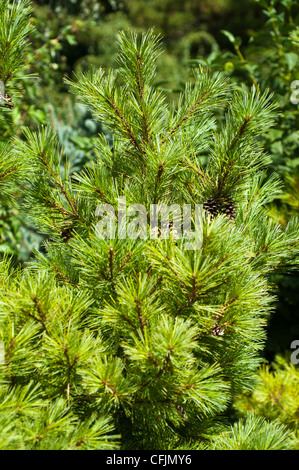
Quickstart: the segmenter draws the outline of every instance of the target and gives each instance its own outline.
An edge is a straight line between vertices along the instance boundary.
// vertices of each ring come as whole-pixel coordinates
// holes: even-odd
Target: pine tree
[[[291,430],[276,422],[268,423],[255,416],[234,423],[233,405],[239,394],[253,389],[265,341],[267,320],[274,308],[275,290],[271,277],[277,270],[292,269],[298,265],[298,222],[293,219],[284,230],[267,214],[267,204],[282,190],[278,178],[267,174],[268,158],[260,144],[260,135],[275,123],[275,107],[269,94],[234,89],[227,79],[201,67],[194,70],[194,76],[176,103],[170,105],[155,83],[156,61],[161,52],[161,39],[151,30],[144,34],[120,33],[119,38],[118,70],[93,70],[66,81],[70,89],[108,130],[110,136],[99,135],[96,147],[97,158],[91,168],[70,174],[68,165],[61,171],[62,154],[56,134],[47,127],[34,132],[28,129],[23,137],[14,139],[13,156],[28,167],[24,180],[24,212],[40,232],[46,235],[45,254],[37,252],[34,259],[23,269],[13,269],[7,258],[1,263],[0,332],[4,347],[0,376],[1,391],[0,414],[2,449],[188,449],[237,448],[268,449],[293,448],[294,440]],[[190,233],[174,234],[183,213],[172,217],[154,236],[150,236],[151,208],[199,207],[200,228],[194,213],[190,226],[201,242],[192,249],[186,249]],[[104,234],[100,210],[115,214],[115,234],[111,216]],[[123,225],[123,210],[128,212],[127,225]]]
[[[18,105],[21,101],[25,81],[33,76],[27,69],[30,62],[28,35],[34,30],[31,20],[32,6],[29,1],[9,1],[1,0],[0,5],[0,135],[0,245],[1,258],[4,251],[15,256],[16,261],[22,259],[31,251],[28,247],[33,237],[32,233],[20,217],[19,210],[19,202],[20,194],[19,189],[23,183],[23,177],[27,170],[25,159],[17,159],[11,148],[11,138],[16,131],[15,126],[20,123],[21,111]]]
[[[13,108],[14,94],[17,88],[16,84],[14,80],[16,74],[20,73],[25,67],[26,53],[28,45],[28,35],[33,28],[29,20],[32,9],[29,1],[19,2],[14,2],[8,5],[6,1],[0,0],[0,48],[1,52],[0,73],[0,126],[3,127],[3,123],[9,119],[10,112]],[[5,134],[1,135],[0,144],[0,171],[1,191],[0,196],[2,205],[6,203],[12,203],[15,189],[14,183],[21,182],[25,170],[23,161],[17,161],[15,156],[11,151],[9,139],[5,138]]]

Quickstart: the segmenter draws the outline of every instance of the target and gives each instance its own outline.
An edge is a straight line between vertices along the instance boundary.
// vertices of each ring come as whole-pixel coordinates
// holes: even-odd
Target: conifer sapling
[[[96,161],[72,176],[63,161],[56,136],[51,129],[27,130],[24,137],[15,139],[13,149],[15,157],[30,167],[26,180],[24,210],[32,223],[48,237],[44,253],[36,253],[35,259],[23,270],[12,271],[8,261],[3,261],[0,319],[1,337],[5,347],[5,362],[1,367],[1,392],[3,397],[0,413],[7,439],[2,440],[4,448],[63,449],[77,448],[170,449],[190,449],[238,447],[225,432],[232,429],[242,447],[248,426],[256,432],[251,448],[290,448],[291,434],[285,428],[250,417],[250,421],[230,427],[232,405],[240,392],[252,389],[265,341],[265,328],[275,297],[270,275],[278,269],[291,269],[298,264],[298,223],[293,219],[284,230],[267,215],[267,205],[281,189],[278,177],[267,175],[268,157],[261,146],[261,135],[274,124],[275,108],[269,93],[235,90],[227,78],[198,67],[175,104],[169,104],[164,94],[155,84],[157,58],[161,54],[160,38],[151,30],[143,34],[121,33],[118,38],[119,47],[118,66],[115,70],[91,70],[66,81],[72,93],[92,111],[94,118],[104,123],[107,133],[98,137]],[[186,236],[150,237],[150,216],[152,207],[163,206],[180,208],[182,219],[184,206],[202,205],[201,244],[196,249],[186,250]],[[126,203],[127,225],[113,237],[103,236],[97,231],[99,208],[105,203],[106,212],[115,213],[115,225],[120,225],[119,200]],[[142,232],[136,215],[142,206],[147,222],[146,233]],[[270,433],[274,436],[271,442],[264,437]]]

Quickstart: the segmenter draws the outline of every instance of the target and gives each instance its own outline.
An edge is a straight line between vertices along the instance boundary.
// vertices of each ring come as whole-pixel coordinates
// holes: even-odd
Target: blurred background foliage
[[[5,144],[14,134],[21,135],[23,128],[27,126],[34,130],[40,126],[49,124],[55,129],[72,171],[78,171],[88,165],[96,157],[92,143],[98,133],[106,133],[106,129],[93,119],[89,112],[70,95],[62,78],[92,67],[116,67],[116,35],[121,30],[145,31],[152,26],[162,36],[164,53],[160,58],[156,82],[172,100],[178,95],[193,66],[202,63],[229,76],[237,87],[249,87],[254,84],[262,91],[269,88],[279,105],[279,114],[276,127],[263,136],[265,146],[272,160],[270,171],[279,172],[285,185],[283,193],[269,209],[270,213],[284,225],[292,213],[297,215],[299,207],[299,7],[297,0],[243,0],[239,2],[232,0],[105,0],[41,0],[32,2],[34,10],[32,21],[35,28],[30,34],[27,77],[17,73],[6,92],[14,96],[14,109],[6,109],[0,121],[1,131],[0,144]],[[279,302],[270,322],[265,356],[269,361],[289,350],[292,341],[299,338],[299,273],[293,275],[277,277]],[[2,205],[0,216],[0,250],[11,254],[17,263],[26,263],[35,249],[43,250],[43,236],[27,225],[19,203],[16,207]],[[16,201],[20,197],[16,188]]]

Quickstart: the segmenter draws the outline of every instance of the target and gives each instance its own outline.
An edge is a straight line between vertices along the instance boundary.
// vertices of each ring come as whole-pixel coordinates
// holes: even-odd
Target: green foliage
[[[289,187],[291,179],[294,189],[298,177],[297,172],[298,160],[297,156],[298,140],[298,118],[296,82],[299,76],[298,47],[298,27],[296,26],[299,13],[297,2],[271,1],[256,1],[263,8],[262,12],[265,19],[264,27],[257,30],[252,30],[247,44],[242,44],[242,39],[229,31],[223,31],[234,49],[234,53],[230,52],[225,52],[218,56],[213,65],[222,63],[224,68],[233,80],[241,80],[249,87],[253,82],[260,90],[271,89],[278,104],[279,108],[277,127],[265,133],[264,138],[264,144],[272,159],[271,167],[280,173],[288,183],[285,196],[281,200],[286,205],[280,215],[287,218],[292,206],[288,206],[288,195],[291,191]]]
[[[258,418],[230,428],[231,408],[239,394],[252,390],[265,341],[265,327],[275,299],[271,273],[298,266],[298,222],[292,219],[284,230],[268,216],[267,206],[281,189],[276,176],[268,178],[266,172],[269,160],[260,143],[260,135],[274,124],[275,107],[269,94],[235,89],[226,78],[200,67],[194,70],[192,81],[185,86],[176,104],[169,104],[164,94],[154,85],[156,62],[161,51],[159,38],[151,30],[143,34],[121,33],[119,39],[118,70],[95,69],[79,74],[75,80],[65,80],[72,90],[108,131],[94,140],[96,157],[86,168],[74,172],[54,130],[49,127],[34,131],[26,129],[25,138],[17,137],[13,143],[14,158],[27,166],[23,195],[26,215],[36,230],[47,236],[44,254],[36,252],[36,258],[23,270],[14,270],[5,259],[2,264],[3,289],[0,295],[0,328],[5,354],[1,370],[3,401],[9,407],[0,416],[7,433],[2,448],[116,448],[115,435],[119,436],[121,449],[213,448],[289,448],[294,444],[290,431],[274,423],[267,424]],[[152,204],[203,204],[210,200],[221,201],[231,197],[236,210],[236,218],[220,213],[212,218],[206,204],[202,217],[201,246],[186,250],[187,238],[138,236],[129,208],[130,204],[142,204],[149,215]],[[100,232],[98,206],[107,203],[117,211],[120,196],[126,198],[125,207],[128,211],[127,236],[103,237]],[[243,443],[250,428],[256,429],[251,441]],[[19,397],[20,409],[20,415],[12,412]],[[16,421],[13,432],[9,424]],[[11,414],[15,420],[6,421]],[[41,403],[45,414],[40,413]]]
[[[275,421],[269,422],[262,418],[250,414],[246,420],[240,420],[232,426],[231,430],[221,433],[212,449],[215,450],[294,450],[294,437],[291,431],[280,423]]]
[[[298,368],[290,362],[290,356],[277,356],[271,364],[264,365],[259,371],[256,384],[254,391],[249,394],[241,395],[234,405],[239,415],[243,415],[250,411],[272,422],[276,420],[282,423],[295,433],[296,437],[296,447],[298,450],[298,409],[299,405],[298,388]]]
[[[273,32],[260,50],[259,59],[269,50],[259,69],[249,62],[251,44],[246,49],[246,60],[241,51],[241,40],[228,31],[221,35],[231,40],[237,59],[231,53],[222,73],[213,73],[212,66],[219,63],[217,40],[194,21],[209,4],[148,2],[131,1],[108,3],[100,10],[97,2],[83,0],[74,6],[70,1],[41,7],[33,20],[27,21],[32,8],[29,2],[0,3],[1,37],[9,47],[1,68],[8,90],[26,90],[24,100],[17,99],[13,110],[3,105],[0,162],[2,250],[24,260],[36,245],[35,257],[24,267],[13,267],[13,260],[4,255],[0,270],[0,407],[1,449],[43,450],[90,449],[298,449],[296,390],[296,369],[281,361],[275,372],[262,366],[267,324],[275,307],[277,276],[298,270],[298,220],[289,216],[278,219],[272,210],[278,198],[296,207],[296,188],[291,177],[289,199],[282,196],[283,186],[279,177],[268,170],[276,168],[284,175],[296,162],[290,163],[296,146],[296,131],[289,133],[295,122],[288,96],[291,76],[296,70],[297,31],[291,12],[294,5],[289,2],[262,2]],[[137,233],[138,221],[130,205],[140,203],[150,215],[151,206],[203,204],[201,246],[186,251],[186,233],[176,240],[174,215],[158,237],[146,236],[151,227],[147,218],[146,233]],[[101,237],[98,207],[106,203],[117,212],[120,197],[125,198],[127,236]],[[207,54],[208,70],[201,57],[185,85],[180,60],[193,59],[196,54]],[[148,23],[160,25],[159,29],[166,33],[167,53],[161,56],[161,38],[151,30],[138,34]],[[29,65],[42,78],[30,82],[21,74]],[[290,157],[285,166],[279,158],[281,142],[288,145]],[[77,74],[62,83],[62,75],[75,69]],[[130,27],[131,32],[119,34],[117,44],[114,39],[117,30]],[[211,9],[230,9],[219,0]],[[181,91],[171,103],[172,92],[179,85]],[[76,100],[64,99],[68,87]],[[139,24],[131,24],[143,9]],[[284,116],[277,114],[277,108],[284,106]],[[199,30],[189,32],[190,21]],[[243,78],[248,88],[238,86]],[[276,119],[280,128],[272,129]]]
[[[8,387],[2,386],[2,393],[0,410],[1,416],[1,450],[101,450],[118,449],[118,436],[111,435],[112,427],[108,419],[95,414],[83,423],[73,414],[69,411],[66,403],[61,399],[49,401],[43,395],[39,389],[31,384],[24,387]]]
[[[14,1],[8,7],[6,1],[1,0],[0,9],[0,45],[2,57],[0,71],[0,79],[5,84],[10,81],[15,74],[24,68],[24,56],[28,47],[28,36],[32,30],[32,25],[28,19],[32,11],[30,2],[26,0],[22,2],[18,1]]]
[[[225,28],[222,32],[226,42],[223,46],[208,56],[193,59],[193,64],[204,60],[218,71],[220,66],[235,84],[243,83],[247,88],[253,85],[262,92],[269,88],[278,106],[277,126],[273,129],[266,130],[261,137],[265,148],[271,160],[270,168],[281,175],[283,184],[281,192],[276,197],[269,206],[269,213],[275,220],[279,220],[281,224],[285,224],[293,214],[297,216],[299,207],[298,162],[298,79],[299,75],[298,46],[298,21],[299,15],[298,2],[292,1],[281,1],[259,0],[253,3],[258,7],[263,23],[262,28],[254,21],[247,35],[236,34],[236,30]],[[266,349],[267,359],[273,359],[276,354],[283,354],[289,347],[292,340],[298,338],[298,273],[294,272],[291,276],[281,276],[276,280],[279,285],[279,301],[277,305],[276,313],[271,319],[269,327],[269,335]]]
[[[69,97],[65,101],[66,111],[63,119],[57,117],[54,106],[50,106],[49,109],[51,120],[51,125],[57,137],[62,151],[65,155],[70,169],[70,173],[79,172],[85,167],[89,167],[96,156],[94,148],[94,144],[98,134],[106,132],[81,103],[73,103]],[[63,156],[62,160],[61,171],[64,171],[65,158]]]
[[[9,3],[1,1],[0,6],[0,46],[2,55],[0,71],[0,79],[3,85],[1,90],[0,123],[1,134],[0,141],[0,183],[1,191],[0,202],[1,206],[0,243],[0,251],[15,255],[18,260],[20,255],[26,257],[29,238],[23,231],[25,224],[20,214],[18,201],[20,196],[18,188],[24,183],[23,178],[28,169],[24,160],[17,160],[11,148],[11,139],[22,121],[20,108],[16,102],[22,91],[22,86],[30,76],[26,73],[30,59],[29,54],[30,44],[27,37],[33,30],[33,26],[30,20],[32,9],[31,3],[27,1],[23,2],[17,1]]]

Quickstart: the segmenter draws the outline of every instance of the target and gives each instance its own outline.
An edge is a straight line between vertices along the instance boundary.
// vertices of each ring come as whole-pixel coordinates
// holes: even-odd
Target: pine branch
[[[57,186],[58,186],[62,193],[65,197],[72,211],[72,215],[76,217],[78,219],[82,220],[78,212],[75,199],[73,201],[71,198],[68,192],[64,186],[61,180],[60,176],[58,176],[52,167],[48,163],[46,155],[41,151],[40,155],[40,159],[42,163],[45,167],[50,175],[51,175]],[[68,213],[68,211],[65,212]]]
[[[166,134],[162,141],[163,144],[167,139],[173,135],[189,120],[192,115],[194,111],[196,111],[198,107],[200,107],[201,103],[207,98],[211,90],[210,88],[209,88],[204,91],[202,95],[197,101],[197,102],[192,105],[186,112],[183,117],[181,117],[179,121],[174,128],[170,129]]]
[[[30,21],[30,17],[32,13],[32,6],[31,2],[27,0],[8,2],[5,0],[1,0],[0,5],[0,53],[1,57],[0,66],[0,79],[5,85],[10,82],[17,73],[28,65],[29,59],[26,55],[28,48],[28,37],[34,27]]]
[[[249,123],[252,118],[252,114],[251,116],[250,114],[244,118],[243,122],[237,132],[234,136],[228,148],[228,151],[231,151],[234,147],[239,139],[241,139],[244,134]]]

